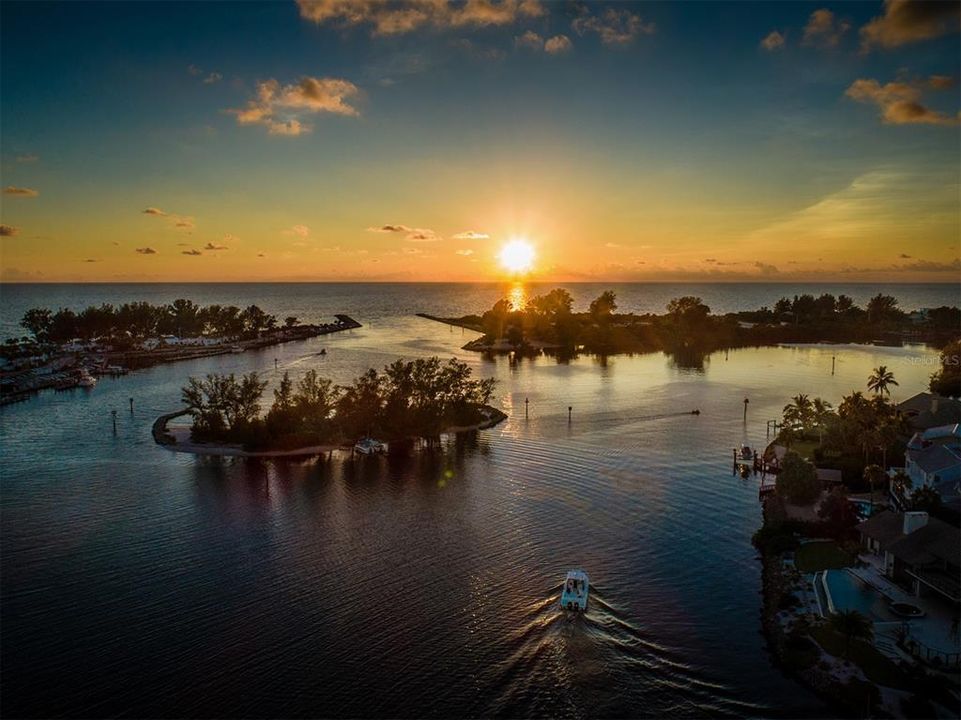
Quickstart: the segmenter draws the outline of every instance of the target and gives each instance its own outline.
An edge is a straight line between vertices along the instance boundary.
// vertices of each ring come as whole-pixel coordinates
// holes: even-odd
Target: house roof
[[[935,445],[919,450],[908,450],[908,456],[926,473],[932,473],[955,467],[961,462],[961,456],[955,448],[943,445]]]
[[[878,541],[882,549],[885,549],[902,535],[903,525],[903,515],[885,510],[856,525],[858,530],[865,536]]]
[[[922,439],[926,441],[931,441],[948,438],[961,438],[961,424],[956,423],[952,424],[933,427],[922,432]]]
[[[939,396],[932,393],[921,392],[903,401],[897,405],[898,410],[909,417],[911,425],[916,428],[923,429],[956,424],[961,422],[961,402],[955,399]],[[933,400],[937,400],[937,412],[932,412]]]
[[[961,544],[961,530],[950,525],[936,518],[930,518],[927,525],[894,541],[886,550],[905,562],[915,565],[922,565],[941,560],[957,566],[959,560],[958,548]]]

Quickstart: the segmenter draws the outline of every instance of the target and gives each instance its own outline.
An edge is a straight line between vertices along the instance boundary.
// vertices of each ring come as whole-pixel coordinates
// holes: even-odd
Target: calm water
[[[475,335],[412,317],[409,311],[453,309],[461,300],[436,290],[386,288],[383,295],[353,294],[348,286],[242,289],[138,287],[131,295],[155,300],[185,294],[203,302],[256,301],[272,313],[324,317],[343,310],[368,325],[358,331],[259,351],[158,367],[100,383],[93,390],[47,395],[0,410],[0,566],[2,703],[4,715],[261,716],[738,716],[815,717],[828,713],[814,696],[772,668],[760,633],[760,566],[749,540],[761,521],[755,482],[732,477],[729,448],[743,441],[763,443],[765,425],[796,392],[815,392],[835,402],[882,362],[895,369],[901,398],[923,389],[936,355],[921,348],[802,347],[741,350],[711,355],[702,371],[676,368],[663,354],[570,362],[487,360],[457,348]],[[209,372],[263,370],[274,383],[285,369],[295,377],[313,367],[341,382],[398,356],[463,356],[480,375],[498,378],[496,401],[511,417],[495,429],[404,459],[334,457],[331,461],[261,464],[175,455],[151,442],[150,422],[175,407],[185,377]],[[565,570],[582,565],[596,585],[588,614],[569,624],[555,605]],[[70,304],[127,299],[122,290],[73,292]],[[463,296],[483,306],[497,290],[466,288]],[[118,434],[111,433],[110,410],[119,410]],[[747,425],[742,424],[743,397],[750,397]],[[697,407],[702,415],[663,417]],[[57,289],[47,304],[66,303]]]

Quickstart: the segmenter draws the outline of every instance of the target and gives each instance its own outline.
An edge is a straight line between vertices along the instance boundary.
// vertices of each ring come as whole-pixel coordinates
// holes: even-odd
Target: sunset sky
[[[532,276],[544,280],[959,281],[959,5],[955,3],[599,3],[515,1],[384,3],[324,0],[313,3],[2,3],[2,228],[0,264],[5,281],[498,280],[506,274],[497,256],[512,239],[531,243],[536,254]]]

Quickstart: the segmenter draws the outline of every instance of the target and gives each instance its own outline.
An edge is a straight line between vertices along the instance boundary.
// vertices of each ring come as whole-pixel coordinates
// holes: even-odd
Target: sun
[[[521,239],[512,239],[502,247],[499,253],[499,260],[504,269],[514,274],[525,273],[532,269],[535,257],[535,253],[534,249],[530,243]]]

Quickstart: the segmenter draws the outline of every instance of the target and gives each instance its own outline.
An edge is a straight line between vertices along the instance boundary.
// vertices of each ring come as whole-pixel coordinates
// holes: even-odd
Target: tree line
[[[99,306],[90,306],[79,312],[62,308],[54,312],[46,308],[33,308],[26,311],[20,323],[38,343],[63,343],[75,338],[89,341],[98,338],[146,338],[169,334],[183,337],[210,336],[252,337],[263,331],[269,331],[278,327],[278,318],[253,304],[243,308],[216,304],[200,306],[187,299],[176,299],[173,303],[156,305],[146,302],[125,303],[119,306],[105,303]],[[297,324],[297,318],[292,316],[284,319],[284,325],[290,327]]]
[[[367,435],[389,440],[417,437],[434,438],[447,428],[477,424],[484,418],[480,409],[489,402],[495,387],[495,379],[474,379],[470,366],[453,358],[445,363],[433,357],[410,361],[398,360],[386,366],[381,373],[371,368],[346,386],[340,386],[310,370],[295,384],[287,372],[273,394],[273,402],[265,415],[261,416],[261,400],[267,384],[256,372],[241,376],[209,374],[203,379],[191,378],[182,390],[182,401],[193,417],[192,436],[196,441],[241,443],[248,449],[287,449],[352,441]]]

